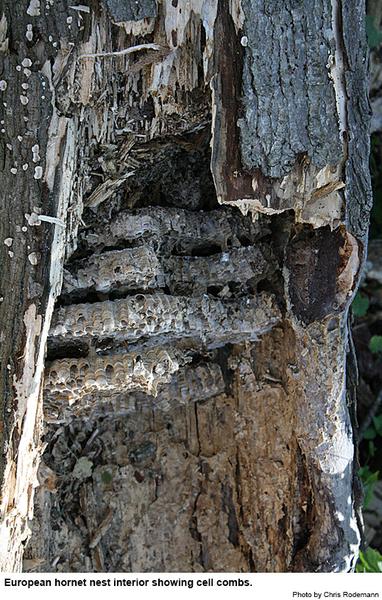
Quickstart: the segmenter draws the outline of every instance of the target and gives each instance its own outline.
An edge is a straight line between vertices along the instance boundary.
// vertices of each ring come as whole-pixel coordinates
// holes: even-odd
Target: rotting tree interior
[[[250,400],[255,390],[264,390],[264,424],[271,428],[267,389],[276,385],[282,391],[282,372],[258,365],[258,375],[254,370],[254,342],[280,322],[281,311],[274,298],[281,280],[278,258],[288,234],[281,229],[275,237],[280,246],[271,241],[278,218],[244,216],[237,208],[218,206],[210,172],[208,124],[201,129],[163,142],[159,149],[148,144],[141,146],[149,160],[139,178],[132,177],[121,189],[97,207],[86,208],[78,236],[78,249],[65,263],[63,290],[54,314],[49,338],[44,393],[47,447],[41,472],[48,482],[48,494],[43,485],[38,493],[36,527],[47,532],[46,536],[34,534],[26,556],[45,557],[40,569],[71,571],[207,570],[213,568],[247,570],[255,569],[252,537],[263,528],[264,503],[246,506],[257,485],[255,473],[267,474],[267,458],[255,457],[261,436],[261,406]],[[286,485],[297,485],[297,474],[285,468]],[[267,341],[277,348],[285,335],[280,328],[274,341],[272,334]],[[130,547],[135,538],[145,549],[143,557]],[[281,515],[277,530],[286,534],[287,520]],[[276,440],[288,455],[289,438]],[[158,525],[169,522],[157,540]],[[174,554],[176,538],[184,547]],[[139,505],[139,521],[130,517]],[[271,526],[275,505],[268,508]],[[298,550],[300,529],[293,543]],[[304,516],[289,514],[302,523]]]
[[[78,234],[78,248],[65,263],[63,288],[53,316],[48,342],[44,395],[45,440],[47,444],[40,470],[42,485],[37,491],[34,533],[26,553],[26,564],[36,565],[39,570],[102,571],[282,570],[299,568],[299,554],[309,542],[315,510],[308,470],[294,430],[295,410],[290,379],[298,374],[293,330],[281,319],[284,314],[282,264],[289,239],[315,238],[314,229],[293,226],[293,215],[246,217],[237,208],[218,206],[211,177],[208,126],[162,143],[159,152],[153,143],[143,144],[136,150],[145,154],[146,166],[98,206],[85,208]],[[118,150],[110,160],[118,168]]]

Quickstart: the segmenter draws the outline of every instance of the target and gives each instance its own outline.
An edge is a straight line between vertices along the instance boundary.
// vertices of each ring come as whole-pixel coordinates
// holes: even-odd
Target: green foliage
[[[382,437],[382,413],[381,415],[375,416],[373,418],[373,424],[378,435]]]
[[[373,336],[372,336],[369,342],[369,348],[372,353],[381,353],[382,351],[382,336],[380,335],[375,335]]]
[[[371,143],[370,166],[372,180],[373,194],[373,205],[371,213],[371,217],[370,238],[372,239],[381,238],[382,230],[382,169],[380,168],[382,156],[382,137],[379,131],[371,135]]]
[[[369,301],[368,297],[360,292],[357,292],[352,304],[352,308],[353,314],[357,317],[361,317],[365,316],[369,307]]]
[[[382,238],[382,171],[381,167],[382,159],[382,136],[380,132],[376,132],[371,137],[370,167],[373,191],[373,205],[371,213],[370,239]],[[356,573],[382,573],[382,556],[376,549],[368,548],[365,552],[361,552],[356,567]],[[367,461],[375,456],[378,437],[382,437],[382,415],[378,415],[372,418],[372,423],[364,433],[363,438],[367,447]],[[364,509],[369,505],[372,499],[375,486],[379,479],[379,471],[373,471],[367,464],[360,468],[358,473],[364,488]],[[371,49],[379,47],[382,43],[382,31],[376,27],[372,15],[366,15],[366,31],[368,44]],[[364,294],[357,292],[352,304],[352,311],[355,317],[365,317],[369,308],[369,298]],[[376,355],[382,352],[382,335],[373,335],[369,342],[369,350]]]
[[[359,469],[358,474],[362,482],[364,489],[364,508],[367,508],[373,496],[375,486],[378,481],[379,477],[379,471],[373,472],[370,469],[367,464]]]
[[[368,440],[373,440],[376,438],[377,434],[373,426],[371,426],[367,428],[363,435],[363,439]]]
[[[368,453],[369,457],[373,458],[375,456],[376,452],[376,446],[373,440],[370,440],[368,443]]]
[[[382,573],[382,555],[378,551],[371,548],[369,548],[364,552],[360,552],[359,560],[356,566],[356,573]]]
[[[366,31],[368,42],[369,47],[372,49],[377,47],[381,44],[382,40],[382,32],[378,29],[375,26],[373,17],[367,14],[366,19]]]
[[[368,454],[371,458],[375,456],[376,452],[376,447],[374,441],[378,436],[382,437],[382,414],[377,416],[373,417],[371,425],[367,428],[363,434],[363,439],[368,441]]]

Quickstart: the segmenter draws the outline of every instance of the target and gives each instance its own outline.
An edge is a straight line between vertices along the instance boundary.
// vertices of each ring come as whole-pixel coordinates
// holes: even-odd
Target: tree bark
[[[48,571],[352,571],[360,542],[359,500],[354,442],[353,389],[345,380],[355,373],[352,357],[346,369],[349,338],[347,315],[365,258],[371,194],[368,167],[368,107],[363,3],[247,0],[140,0],[95,0],[85,4],[3,0],[0,40],[2,115],[1,284],[3,457],[1,520],[1,570],[20,570],[27,540],[24,569]]]

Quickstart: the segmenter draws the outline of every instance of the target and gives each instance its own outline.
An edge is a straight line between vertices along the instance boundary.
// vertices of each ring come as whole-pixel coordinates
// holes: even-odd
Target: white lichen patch
[[[18,174],[17,173],[17,168],[13,167],[10,169],[10,172],[14,175]]]
[[[37,226],[41,225],[41,221],[38,214],[36,212],[32,212],[32,214],[31,214],[26,213],[25,216],[26,220],[27,218],[28,225],[33,226]]]
[[[7,82],[4,80],[0,80],[0,91],[5,91],[7,88]]]
[[[27,12],[28,15],[33,16],[40,16],[40,0],[30,0],[30,2],[26,12]]]
[[[26,105],[29,103],[29,100],[27,96],[23,95],[21,95],[20,98],[21,104],[25,106]]]
[[[11,247],[11,246],[13,242],[13,238],[7,238],[4,240],[4,244],[9,247]]]
[[[36,166],[34,170],[34,179],[38,180],[42,178],[43,172],[43,170],[41,166]]]
[[[39,258],[39,254],[35,252],[33,252],[28,255],[28,259],[30,263],[30,264],[34,266],[38,264]]]
[[[39,162],[41,159],[39,153],[39,146],[40,145],[36,144],[32,146],[32,159],[34,163]]]
[[[32,60],[27,57],[25,58],[24,58],[21,64],[23,68],[28,68],[32,66]]]
[[[32,41],[33,39],[33,29],[32,24],[27,24],[26,37],[28,41]]]

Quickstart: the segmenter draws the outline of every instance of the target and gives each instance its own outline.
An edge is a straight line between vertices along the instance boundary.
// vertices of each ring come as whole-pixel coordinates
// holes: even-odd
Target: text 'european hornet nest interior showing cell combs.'
[[[265,216],[255,221],[251,215],[244,216],[237,208],[220,206],[217,202],[209,166],[209,143],[207,130],[166,140],[156,147],[137,149],[137,175],[100,204],[95,193],[91,194],[84,212],[78,236],[78,247],[65,264],[62,292],[55,311],[49,336],[44,396],[45,419],[49,422],[64,422],[74,416],[121,415],[139,398],[152,401],[153,406],[164,406],[170,397],[182,402],[201,401],[220,393],[229,385],[227,358],[231,345],[254,341],[278,322],[280,315],[274,292],[279,284],[277,249],[271,250],[269,222]]]

